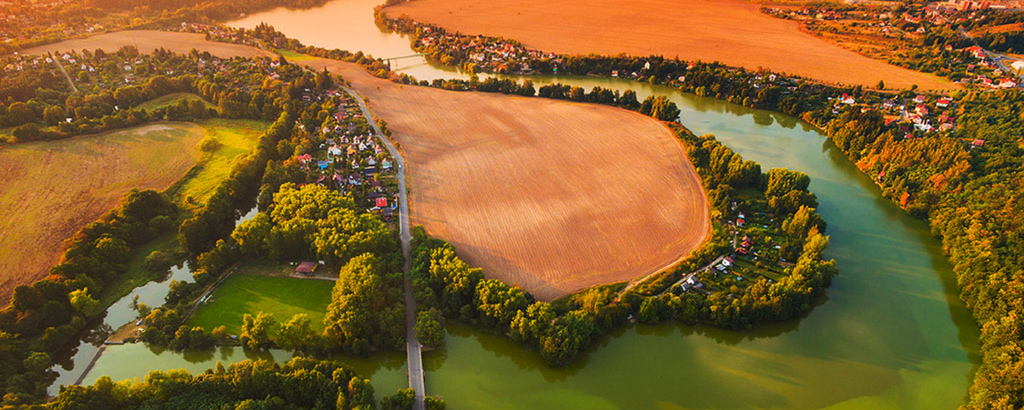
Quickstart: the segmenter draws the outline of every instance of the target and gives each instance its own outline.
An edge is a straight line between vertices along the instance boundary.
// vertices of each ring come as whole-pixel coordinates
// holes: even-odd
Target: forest
[[[958,111],[964,139],[954,137],[907,140],[882,127],[878,118],[849,111],[829,121],[824,128],[840,148],[870,175],[877,175],[885,196],[899,203],[912,214],[929,220],[933,233],[941,238],[945,252],[953,265],[962,297],[982,329],[980,349],[984,359],[972,385],[967,409],[1018,408],[1024,406],[1024,378],[1020,370],[1024,363],[1024,228],[1020,215],[1024,210],[1021,199],[1024,193],[1024,95],[1017,91],[975,92],[963,96]],[[982,147],[964,148],[973,140],[984,141]]]

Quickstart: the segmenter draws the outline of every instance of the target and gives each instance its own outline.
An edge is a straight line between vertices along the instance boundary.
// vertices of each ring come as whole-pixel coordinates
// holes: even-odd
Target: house
[[[1001,88],[1013,88],[1017,87],[1017,83],[1012,79],[1006,78],[1005,79],[1001,79],[999,84],[998,87]]]
[[[300,162],[304,164],[307,163],[312,160],[312,156],[309,154],[304,154],[295,158]]]
[[[950,99],[946,97],[941,97],[936,103],[936,107],[942,108],[946,108],[947,107],[951,104],[951,100]]]
[[[338,156],[342,155],[342,152],[340,148],[335,147],[331,147],[327,149],[328,153],[328,154],[334,156]]]
[[[971,148],[976,148],[983,147],[985,142],[984,140],[978,139],[974,139],[971,144]]]
[[[917,104],[922,104],[926,102],[926,96],[922,95],[917,95],[913,101]]]
[[[722,266],[723,265],[727,267],[732,266],[734,263],[734,259],[730,257],[725,257],[722,262]]]
[[[318,161],[317,164],[318,168],[322,170],[327,169],[330,163],[329,161],[323,160],[322,161]]]
[[[300,274],[306,276],[312,276],[317,268],[319,266],[317,262],[309,261],[303,261],[295,268],[295,273]]]
[[[840,101],[841,103],[850,105],[855,104],[856,101],[855,101],[854,97],[845,93],[841,96]]]

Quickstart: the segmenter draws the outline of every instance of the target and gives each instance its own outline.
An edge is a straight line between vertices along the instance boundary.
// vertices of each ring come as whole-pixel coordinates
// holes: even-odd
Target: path
[[[414,389],[416,399],[413,410],[424,410],[424,404],[425,390],[421,346],[415,336],[415,302],[408,274],[411,267],[411,253],[410,244],[411,236],[408,215],[408,207],[404,161],[398,151],[383,133],[362,98],[354,91],[346,87],[341,87],[357,101],[366,119],[373,128],[377,137],[386,147],[397,164],[397,176],[399,184],[399,194],[400,210],[399,215],[400,237],[405,263],[403,269],[405,276],[404,286],[406,307],[408,372],[410,388]]]
[[[67,80],[70,86],[75,93],[78,93],[79,91],[75,85],[67,72],[61,63],[59,62],[60,58],[54,56],[53,60],[54,62]]]
[[[710,263],[684,276],[678,281],[669,286],[663,291],[659,295],[663,294],[670,291],[674,287],[681,284],[698,273],[709,269],[721,262],[725,257],[725,255],[721,255]]]

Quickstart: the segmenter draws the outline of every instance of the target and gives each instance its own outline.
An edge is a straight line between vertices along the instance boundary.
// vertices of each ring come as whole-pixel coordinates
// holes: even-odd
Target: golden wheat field
[[[300,62],[318,70],[325,67],[344,76],[370,103],[372,111],[387,122],[406,159],[412,224],[422,224],[428,232],[452,243],[469,264],[483,268],[486,276],[520,286],[546,301],[591,286],[629,280],[668,266],[702,244],[710,230],[708,205],[698,177],[679,142],[662,123],[633,112],[605,106],[493,94],[445,91],[431,88],[399,85],[369,76],[360,66],[329,60],[304,59]]]
[[[756,69],[760,67],[831,83],[873,86],[883,79],[887,88],[909,88],[914,84],[925,90],[953,89],[956,85],[938,77],[898,67],[860,55],[800,31],[796,22],[773,18],[760,13],[756,3],[733,0],[565,0],[561,1],[517,0],[497,2],[481,0],[415,0],[385,8],[386,15],[396,17],[404,14],[418,21],[435,24],[470,35],[481,34],[515,39],[532,49],[571,55],[597,54],[677,57],[687,60],[720,61],[728,65]]]

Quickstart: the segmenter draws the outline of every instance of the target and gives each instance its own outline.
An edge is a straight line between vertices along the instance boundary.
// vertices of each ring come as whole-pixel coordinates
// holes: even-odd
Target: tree
[[[275,341],[278,347],[287,350],[296,350],[307,351],[316,343],[316,333],[312,330],[310,321],[307,314],[301,313],[295,315],[288,321],[281,325]]]
[[[767,187],[765,191],[766,196],[771,197],[781,196],[795,190],[801,191],[805,191],[809,188],[810,178],[805,174],[798,171],[792,171],[782,168],[774,168],[768,171],[768,176]]]
[[[57,125],[59,122],[64,121],[67,116],[66,112],[62,107],[58,105],[47,107],[44,111],[44,120],[47,124],[52,125]]]
[[[444,327],[445,321],[443,314],[438,308],[431,308],[430,309],[419,312],[416,317],[415,331],[417,340],[425,346],[434,347],[442,347],[445,343],[445,331]]]
[[[85,317],[92,317],[100,309],[99,302],[90,296],[88,288],[74,290],[68,294],[70,303],[74,309]]]
[[[243,324],[240,333],[239,338],[244,347],[254,350],[262,350],[270,347],[272,343],[269,335],[276,330],[277,325],[271,314],[260,311],[255,318],[249,314],[243,315]]]
[[[35,113],[31,107],[27,104],[22,102],[16,102],[7,106],[7,113],[5,121],[8,126],[18,126],[23,124],[32,123],[37,120]]]
[[[618,101],[618,105],[626,109],[635,110],[639,109],[641,105],[637,98],[636,92],[630,89],[626,89],[622,94]]]

